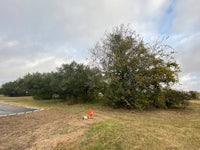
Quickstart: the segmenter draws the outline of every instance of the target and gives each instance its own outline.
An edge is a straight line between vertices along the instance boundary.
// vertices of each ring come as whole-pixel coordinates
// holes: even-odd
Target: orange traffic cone
[[[91,109],[88,111],[88,117],[91,118],[92,118],[94,111],[95,110]]]

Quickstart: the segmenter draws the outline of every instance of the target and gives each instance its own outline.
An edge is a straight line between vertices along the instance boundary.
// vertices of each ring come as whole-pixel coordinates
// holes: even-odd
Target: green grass
[[[189,150],[187,149],[198,150],[200,147],[200,104],[191,104],[188,109],[172,110],[158,110],[142,112],[116,111],[109,112],[112,119],[98,123],[91,127],[88,131],[85,139],[83,143],[83,149],[87,149],[91,150],[96,149],[117,149],[130,150],[134,149],[141,150]]]
[[[0,101],[10,103],[14,103],[23,105],[27,106],[36,107],[44,107],[46,108],[51,107],[56,108],[58,104],[59,105],[61,105],[59,104],[63,101],[61,100],[35,100],[31,97],[30,96],[22,97],[6,97],[1,95],[0,97]],[[62,108],[59,106],[58,106],[58,108]]]
[[[93,104],[77,105],[67,105],[61,101],[57,100],[46,100],[42,101],[34,100],[30,97],[12,98],[5,97],[1,96],[0,101],[3,101],[37,107],[42,107],[52,109],[71,110],[77,113],[77,114],[81,114],[90,108],[94,108],[95,112],[108,117],[108,118],[96,123],[87,125],[89,126],[85,133],[74,145],[74,149],[78,148],[85,150],[110,150],[108,149],[117,150],[175,150],[198,150],[200,147],[200,104],[196,103],[192,103],[185,109],[154,110],[148,111],[141,111],[116,110],[111,108]],[[58,135],[68,134],[69,132],[73,132],[74,128],[73,125],[60,129],[58,132]],[[63,143],[64,147],[59,147],[56,149],[69,149],[65,146],[68,145]]]
[[[118,121],[114,120],[105,120],[107,121],[103,121],[94,125],[87,131],[85,139],[81,144],[81,146],[83,149],[94,150],[116,149],[118,150],[123,149],[122,144],[124,142],[123,139],[123,129],[121,125]]]

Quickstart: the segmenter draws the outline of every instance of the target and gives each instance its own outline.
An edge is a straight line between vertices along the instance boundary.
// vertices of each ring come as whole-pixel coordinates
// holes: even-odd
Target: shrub
[[[198,99],[198,93],[195,91],[189,91],[190,97],[192,99]]]
[[[163,92],[165,100],[166,106],[169,108],[175,108],[184,107],[188,105],[188,101],[187,101],[189,98],[189,94],[187,92],[174,90],[170,89],[165,89]]]

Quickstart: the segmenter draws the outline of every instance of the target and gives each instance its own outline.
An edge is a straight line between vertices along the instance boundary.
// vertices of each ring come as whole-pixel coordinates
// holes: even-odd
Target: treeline
[[[101,72],[97,69],[92,69],[88,66],[74,62],[68,64],[63,64],[62,67],[58,68],[56,72],[44,73],[34,73],[25,75],[25,76],[14,81],[3,84],[0,90],[0,94],[4,94],[4,95],[12,97],[21,96],[32,96],[36,99],[42,100],[49,99],[62,99],[71,103],[99,102],[100,97],[104,102],[112,106],[113,101],[109,101],[106,94],[110,91],[108,82],[105,82],[105,78],[101,74]],[[173,108],[188,105],[186,100],[193,99],[198,99],[197,92],[193,91],[189,91],[189,92],[173,90],[169,88],[164,88],[162,91],[162,95],[160,101],[161,102],[164,100],[167,108]]]
[[[13,97],[20,96],[32,96],[36,99],[40,100],[51,99],[62,99],[71,103],[78,103],[99,102],[99,99],[103,100],[107,104],[113,106],[113,102],[107,98],[113,95],[106,95],[111,91],[110,83],[105,80],[105,78],[97,68],[93,69],[83,64],[79,64],[75,62],[73,62],[69,64],[64,64],[59,68],[58,68],[56,72],[44,73],[34,73],[25,75],[25,76],[14,81],[3,84],[0,90],[0,94],[3,94],[7,96]],[[154,105],[148,105],[151,107],[160,107],[169,108],[175,108],[185,106],[189,103],[185,100],[198,99],[197,92],[193,91],[189,91],[189,92],[173,90],[169,88],[163,88],[159,98]],[[138,109],[142,109],[140,105],[144,102],[142,98],[141,101],[138,101],[139,106],[134,108]],[[156,101],[155,100],[152,96],[152,100]],[[123,105],[120,106],[123,107]]]
[[[88,66],[74,62],[73,62],[69,64],[63,64],[62,67],[58,68],[56,72],[46,73],[38,73],[28,74],[23,77],[16,80],[17,81],[10,82],[3,84],[1,89],[1,93],[7,96],[32,96],[36,99],[57,99],[70,100],[74,100],[73,104],[79,101],[82,102],[88,102],[97,100],[98,96],[98,93],[103,92],[104,86],[101,75],[98,69],[92,69]]]
[[[184,107],[189,103],[185,100],[197,98],[197,93],[192,91],[190,92],[184,92],[171,89],[172,85],[178,82],[178,74],[180,71],[179,67],[173,57],[173,52],[169,46],[159,41],[155,41],[154,43],[144,43],[143,39],[138,36],[135,31],[133,31],[128,27],[122,25],[118,27],[115,27],[111,33],[106,33],[105,37],[91,49],[93,68],[85,65],[74,62],[70,64],[63,64],[56,72],[46,73],[37,73],[29,74],[13,82],[9,82],[2,85],[1,93],[8,96],[19,96],[30,95],[37,99],[51,99],[56,98],[63,99],[67,101],[73,100],[73,103],[98,101],[99,97],[108,104],[116,108],[140,109],[141,110],[152,108],[167,108]]]

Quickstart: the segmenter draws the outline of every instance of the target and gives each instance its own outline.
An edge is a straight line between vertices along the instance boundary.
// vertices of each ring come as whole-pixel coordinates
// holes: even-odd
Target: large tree
[[[163,97],[162,92],[162,88],[166,86],[168,87],[178,81],[177,73],[179,72],[179,68],[172,56],[173,52],[169,50],[169,46],[164,45],[160,42],[156,42],[152,44],[144,43],[143,39],[134,31],[133,31],[127,26],[122,25],[118,27],[115,27],[111,33],[106,33],[105,37],[101,41],[97,43],[93,49],[91,49],[93,61],[101,70],[105,78],[105,80],[108,84],[107,92],[105,94],[113,106],[118,107],[122,107],[144,109],[148,107],[167,107]]]

